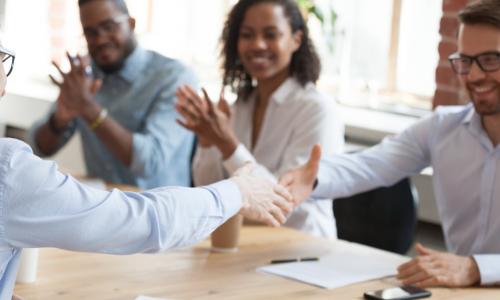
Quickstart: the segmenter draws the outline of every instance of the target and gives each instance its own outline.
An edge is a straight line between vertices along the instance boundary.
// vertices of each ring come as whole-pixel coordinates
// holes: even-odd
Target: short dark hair
[[[78,6],[80,7],[90,2],[95,1],[109,1],[113,2],[118,9],[123,13],[127,15],[129,15],[129,11],[127,6],[125,0],[78,0]]]
[[[261,3],[273,3],[282,7],[291,27],[293,33],[298,31],[302,31],[302,42],[298,49],[293,53],[290,64],[290,74],[296,78],[303,86],[310,82],[315,83],[319,77],[321,68],[320,60],[317,54],[312,41],[309,36],[309,32],[305,21],[299,8],[294,0],[240,0],[231,10],[225,23],[221,40],[222,48],[221,53],[223,73],[223,85],[229,85],[241,98],[246,98],[253,90],[252,80],[251,75],[246,72],[239,60],[238,55],[237,46],[240,29],[246,12],[251,6]]]
[[[484,25],[489,25],[494,27],[500,30],[500,0],[481,0],[472,3],[466,6],[459,14],[459,19],[462,24],[473,25],[479,24]]]

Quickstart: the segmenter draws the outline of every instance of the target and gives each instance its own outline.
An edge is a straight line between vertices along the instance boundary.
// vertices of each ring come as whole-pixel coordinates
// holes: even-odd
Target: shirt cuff
[[[500,284],[500,255],[490,254],[483,254],[479,255],[474,255],[473,257],[477,264],[480,272],[481,281],[481,285]]]
[[[239,144],[233,154],[227,159],[223,161],[223,165],[226,171],[227,171],[230,177],[233,173],[241,167],[245,165],[246,162],[250,162],[255,163],[256,161],[254,157],[253,156],[243,144]]]
[[[317,185],[316,187],[311,194],[311,198],[315,200],[323,199],[330,199],[332,198],[330,188],[331,186],[329,182],[327,174],[324,173],[326,172],[322,172],[321,167],[320,169],[317,176]]]
[[[211,192],[214,196],[222,205],[223,216],[224,220],[226,220],[238,213],[240,211],[242,204],[242,198],[241,193],[239,189],[235,183],[230,180],[224,180],[207,186],[201,187]]]

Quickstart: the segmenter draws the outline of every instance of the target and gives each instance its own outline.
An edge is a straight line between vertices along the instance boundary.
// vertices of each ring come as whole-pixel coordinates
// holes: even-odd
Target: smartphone
[[[416,299],[429,297],[431,296],[431,292],[424,289],[413,286],[400,286],[402,287],[387,288],[387,289],[365,292],[364,295],[364,299],[388,300],[399,300]]]

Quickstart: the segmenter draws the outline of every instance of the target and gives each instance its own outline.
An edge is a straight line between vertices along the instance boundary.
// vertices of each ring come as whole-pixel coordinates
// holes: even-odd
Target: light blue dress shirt
[[[42,160],[33,155],[29,146],[17,140],[0,138],[0,300],[10,300],[15,281],[21,249],[32,247],[56,247],[69,250],[121,254],[141,252],[154,252],[166,249],[191,245],[201,240],[231,216],[238,212],[241,206],[241,195],[236,185],[228,180],[204,187],[191,189],[181,187],[159,188],[141,193],[128,193],[117,190],[104,191],[88,187],[59,172],[55,163]]]
[[[427,166],[433,166],[433,181],[436,200],[444,231],[447,246],[450,251],[459,255],[473,255],[480,269],[482,284],[500,283],[500,146],[494,147],[483,128],[480,116],[476,114],[472,105],[458,107],[440,108],[431,116],[412,126],[399,135],[385,139],[381,144],[356,154],[333,156],[322,161],[318,178],[318,185],[313,193],[314,198],[340,198],[382,186],[389,186],[404,178],[418,173]]]
[[[83,150],[88,176],[97,177],[109,182],[133,185],[145,189],[168,185],[187,186],[191,184],[190,163],[194,138],[193,134],[176,123],[178,116],[174,106],[176,101],[175,92],[180,85],[187,84],[197,88],[198,84],[196,77],[192,71],[178,61],[167,58],[155,52],[138,47],[127,59],[122,69],[115,74],[106,75],[94,65],[94,76],[103,79],[103,84],[96,96],[96,101],[103,107],[107,109],[110,116],[133,134],[133,156],[131,166],[127,167],[109,151],[83,119],[77,118],[76,125],[81,134]],[[37,155],[42,155],[34,141],[34,136],[39,127],[47,121],[48,117],[35,124],[30,131],[28,141]],[[66,135],[66,142],[72,135]]]

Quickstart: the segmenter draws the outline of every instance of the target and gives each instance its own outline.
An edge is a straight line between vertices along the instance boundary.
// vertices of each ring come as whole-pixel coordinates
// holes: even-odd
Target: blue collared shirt
[[[133,154],[131,166],[127,167],[109,151],[83,119],[77,118],[77,128],[81,134],[83,151],[88,175],[104,179],[109,182],[134,185],[145,189],[168,185],[189,186],[191,182],[190,165],[194,136],[176,123],[177,114],[174,107],[176,98],[175,91],[181,85],[186,84],[197,87],[197,78],[191,70],[179,62],[165,57],[155,52],[137,47],[127,59],[122,69],[114,74],[106,75],[94,65],[94,76],[103,79],[103,83],[95,98],[100,105],[108,110],[110,116],[133,134]],[[29,142],[36,154],[42,154],[36,147],[34,135],[40,126],[46,122],[47,118],[36,123],[30,131]]]
[[[126,254],[140,252],[154,252],[166,249],[191,245],[201,240],[241,208],[241,195],[236,185],[228,180],[200,188],[185,188],[181,187],[159,188],[141,193],[128,193],[117,190],[104,191],[88,187],[59,172],[55,163],[42,160],[33,155],[28,145],[14,139],[0,138],[0,300],[10,300],[15,281],[21,249],[35,247],[56,247],[69,250],[107,253],[112,254]]]
[[[482,284],[500,283],[500,146],[494,147],[483,128],[480,116],[476,114],[472,105],[461,107],[440,108],[431,116],[419,122],[399,135],[387,138],[379,145],[358,153],[350,155],[333,156],[322,161],[318,178],[318,185],[312,196],[316,198],[340,198],[382,186],[389,186],[404,178],[418,173],[427,166],[433,166],[433,180],[435,196],[445,235],[446,245],[451,252],[461,255],[473,255],[480,269]]]

